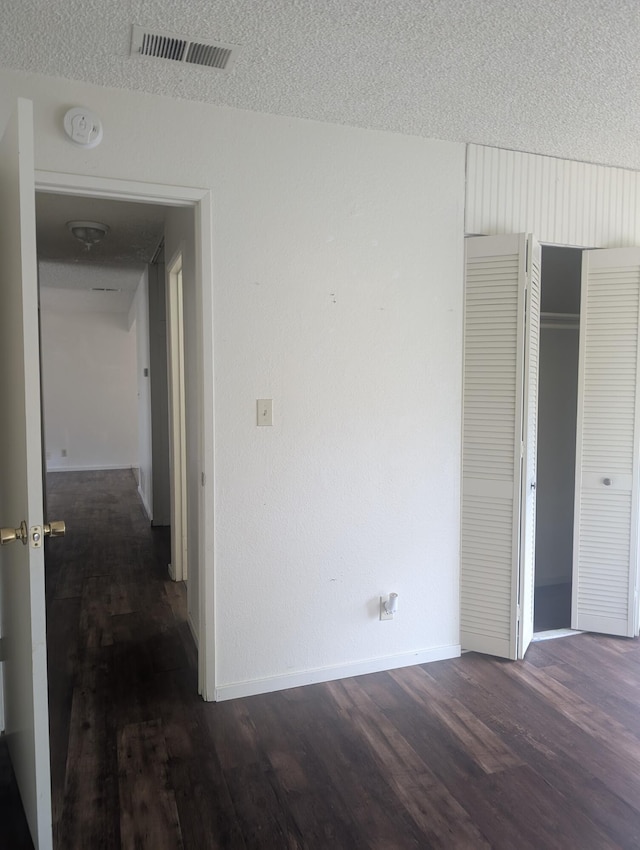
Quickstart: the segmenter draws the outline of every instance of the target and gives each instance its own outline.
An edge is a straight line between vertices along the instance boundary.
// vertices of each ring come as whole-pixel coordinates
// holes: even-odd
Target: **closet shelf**
[[[541,327],[548,328],[571,329],[578,329],[580,322],[580,314],[571,313],[540,312],[540,321]]]

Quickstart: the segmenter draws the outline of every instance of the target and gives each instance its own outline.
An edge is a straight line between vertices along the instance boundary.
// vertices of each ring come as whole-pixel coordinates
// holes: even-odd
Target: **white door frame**
[[[56,172],[35,170],[35,190],[41,192],[140,202],[177,207],[193,207],[195,215],[195,237],[196,299],[200,323],[197,329],[197,351],[200,376],[198,387],[198,402],[200,443],[198,447],[202,485],[199,489],[198,518],[199,607],[198,650],[198,689],[204,700],[213,700],[215,692],[214,519],[214,397],[213,368],[213,276],[212,253],[212,193],[206,189],[168,185]]]
[[[187,507],[186,462],[185,392],[183,321],[182,249],[179,249],[166,265],[167,362],[169,409],[169,430],[170,464],[171,555],[170,574],[174,581],[183,581],[188,579]]]

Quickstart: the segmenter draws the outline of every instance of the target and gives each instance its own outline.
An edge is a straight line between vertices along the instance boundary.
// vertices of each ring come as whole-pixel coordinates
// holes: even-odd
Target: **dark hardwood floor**
[[[57,474],[51,478],[49,516],[67,519],[67,538],[49,542],[48,565],[51,743],[56,850],[123,848],[140,850],[282,848],[385,848],[503,848],[507,850],[587,850],[640,847],[640,645],[635,641],[580,635],[532,645],[524,662],[510,663],[468,653],[459,659],[216,704],[204,704],[196,695],[196,657],[186,622],[183,589],[166,579],[167,535],[150,529],[141,510],[130,473]]]

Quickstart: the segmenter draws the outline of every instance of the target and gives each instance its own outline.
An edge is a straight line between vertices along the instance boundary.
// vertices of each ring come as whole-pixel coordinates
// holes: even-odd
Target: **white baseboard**
[[[147,502],[145,495],[140,486],[139,485],[137,489],[145,512],[150,522],[153,519],[151,510]]]
[[[278,691],[301,686],[389,670],[458,657],[461,653],[460,645],[448,645],[362,661],[265,678],[219,686],[215,688],[215,701],[222,701]]]
[[[195,644],[197,649],[199,648],[199,643],[197,631],[194,624],[190,613],[189,612],[187,619],[188,624]]]
[[[137,468],[130,465],[115,464],[113,465],[72,465],[58,466],[47,464],[46,469],[47,472],[80,472],[101,471],[124,470],[135,470]]]

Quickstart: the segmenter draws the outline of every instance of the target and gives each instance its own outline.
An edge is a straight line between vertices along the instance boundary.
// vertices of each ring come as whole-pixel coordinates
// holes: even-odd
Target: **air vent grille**
[[[217,45],[213,45],[193,42],[189,46],[185,62],[189,63],[222,69],[226,69],[228,62],[232,52],[231,49]]]
[[[175,34],[157,31],[153,32],[134,24],[132,32],[131,55],[149,57],[157,59],[181,62],[222,70],[229,71],[235,58],[238,48],[235,46],[186,37]]]
[[[187,47],[187,41],[182,39],[168,37],[154,34],[144,33],[141,46],[139,52],[141,55],[178,61],[182,61]]]

